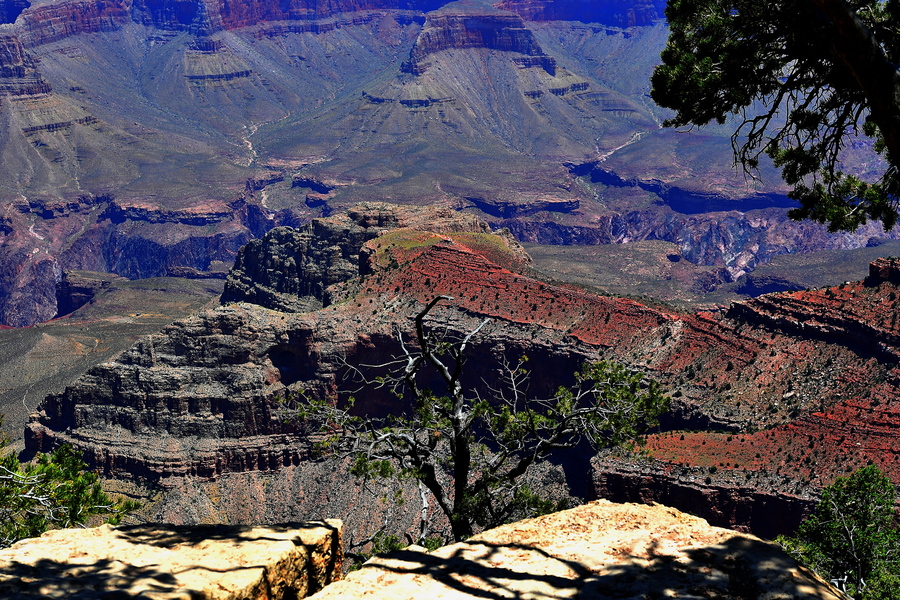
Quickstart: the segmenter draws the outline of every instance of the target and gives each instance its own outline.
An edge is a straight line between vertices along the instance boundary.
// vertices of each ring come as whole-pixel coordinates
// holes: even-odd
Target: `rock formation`
[[[422,74],[427,67],[425,61],[429,55],[448,49],[484,48],[512,52],[536,58],[549,74],[554,75],[556,68],[555,60],[545,54],[531,31],[525,25],[520,17],[500,14],[443,14],[439,12],[428,17],[412,51],[408,62],[404,64],[403,70],[416,74]]]
[[[497,7],[515,12],[530,21],[551,21],[555,20],[572,21],[580,21],[588,23],[599,23],[623,28],[647,25],[664,18],[665,3],[660,1],[646,0],[635,2],[620,0],[609,2],[593,2],[589,0],[502,0],[497,3]]]
[[[572,494],[663,501],[704,513],[712,522],[771,535],[792,529],[814,502],[817,491],[844,471],[843,452],[862,442],[870,459],[893,469],[898,451],[891,428],[896,421],[896,374],[891,349],[873,353],[873,344],[836,343],[813,327],[781,326],[797,316],[746,318],[757,306],[776,313],[785,300],[803,295],[822,304],[838,290],[768,296],[734,308],[726,314],[686,314],[534,280],[518,246],[507,237],[486,234],[483,225],[442,210],[412,211],[371,203],[347,214],[314,221],[303,230],[276,229],[244,250],[228,281],[225,306],[170,325],[163,333],[145,338],[115,360],[97,366],[63,393],[46,398],[26,431],[26,445],[33,453],[68,441],[84,451],[88,461],[107,476],[169,490],[160,510],[189,520],[219,513],[238,520],[250,514],[299,518],[309,515],[278,511],[307,510],[320,491],[310,474],[326,467],[309,462],[312,441],[300,425],[284,421],[279,412],[281,399],[301,389],[306,393],[358,396],[357,409],[374,415],[399,409],[396,398],[373,389],[360,396],[352,376],[355,368],[384,363],[399,352],[398,335],[409,336],[410,318],[438,293],[456,299],[433,314],[430,325],[460,336],[486,318],[491,321],[473,342],[465,384],[475,386],[496,376],[499,362],[527,355],[541,369],[530,390],[539,395],[566,383],[585,360],[614,359],[659,379],[672,398],[672,411],[662,419],[663,430],[724,430],[730,433],[668,433],[651,436],[650,449],[662,465],[628,470],[640,456],[601,456],[591,467],[584,456],[563,461]],[[861,321],[889,301],[895,285],[884,282],[877,287],[845,286],[836,299],[846,322]],[[837,445],[823,441],[839,418],[847,430]],[[273,482],[302,490],[287,507]],[[781,507],[776,520],[751,508],[761,502]],[[445,233],[418,230],[424,222]],[[255,497],[259,507],[249,509],[247,497]],[[785,457],[773,470],[772,456]],[[218,500],[196,500],[212,493]]]
[[[325,220],[316,220],[299,230],[287,227],[272,230],[264,238],[247,243],[239,253],[222,297],[222,303],[247,302],[286,312],[306,312],[333,303],[336,285],[352,281],[361,274],[361,255],[365,243],[390,229],[401,227],[424,228],[434,231],[486,231],[487,227],[472,216],[454,211],[448,207],[437,207],[433,209],[412,209],[401,212],[388,204],[367,203]]]
[[[496,528],[459,543],[428,553],[417,546],[374,558],[344,580],[331,585],[312,597],[316,600],[331,600],[364,597],[376,600],[394,600],[433,597],[456,599],[495,597],[581,598],[595,600],[648,597],[706,597],[735,600],[749,598],[793,598],[797,600],[836,600],[845,597],[818,576],[799,565],[776,544],[748,535],[710,526],[701,519],[661,505],[647,506],[599,501],[569,510]]]
[[[731,172],[728,137],[707,136],[688,143],[659,129],[657,116],[645,103],[650,61],[665,39],[661,2],[561,0],[450,1],[446,0],[255,0],[243,2],[220,0],[50,0],[32,3],[10,0],[0,5],[0,179],[0,237],[0,324],[27,326],[56,316],[55,286],[62,273],[75,270],[104,271],[131,278],[178,274],[209,276],[211,262],[232,262],[239,247],[278,225],[301,225],[364,200],[386,198],[412,205],[440,202],[473,212],[496,229],[508,227],[520,241],[597,244],[659,239],[679,243],[687,260],[725,268],[733,280],[780,253],[864,246],[878,226],[853,235],[829,236],[823,228],[787,223],[777,177],[763,165],[768,186],[760,193]]]
[[[55,530],[33,539],[24,540],[0,552],[0,596],[20,598],[125,596],[167,599],[198,597],[214,600],[274,600],[303,598],[342,578],[343,553],[340,520],[265,527],[219,525],[184,527],[156,524],[113,528],[107,525],[93,528]]]
[[[660,505],[648,506],[597,501],[577,508],[506,525],[430,553],[416,546],[374,558],[341,581],[341,522],[333,520],[271,527],[213,526],[178,527],[155,525],[53,531],[0,552],[0,594],[25,598],[84,594],[151,595],[155,598],[181,598],[185,595],[242,600],[304,598],[311,593],[316,600],[365,597],[397,600],[432,597],[465,599],[507,595],[602,599],[638,596],[680,596],[687,594],[737,600],[752,597],[790,597],[799,600],[837,600],[843,596],[816,575],[798,565],[777,545],[748,535],[710,526],[703,520]]]
[[[6,97],[27,96],[49,93],[52,86],[42,78],[33,56],[26,52],[17,36],[9,28],[5,28],[0,35],[0,96]]]

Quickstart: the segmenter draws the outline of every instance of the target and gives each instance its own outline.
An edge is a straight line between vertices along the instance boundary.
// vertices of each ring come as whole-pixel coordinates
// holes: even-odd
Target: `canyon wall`
[[[279,225],[300,225],[363,200],[388,197],[407,204],[443,202],[486,219],[494,229],[508,227],[520,241],[560,244],[607,244],[649,239],[675,242],[690,262],[723,267],[733,280],[778,254],[858,247],[882,233],[872,224],[854,235],[828,235],[822,227],[787,222],[783,196],[738,185],[689,152],[685,163],[669,138],[657,143],[657,119],[640,95],[626,95],[605,73],[618,70],[606,58],[622,59],[625,74],[663,43],[660,2],[519,0],[496,3],[435,0],[302,0],[237,2],[229,0],[59,0],[31,3],[9,0],[0,6],[7,22],[0,29],[0,166],[4,254],[0,255],[0,323],[19,327],[55,317],[55,285],[65,272],[80,269],[112,272],[130,278],[221,272],[244,243]],[[620,155],[630,149],[643,157],[661,144],[665,150],[652,173],[625,174],[625,164],[645,164]],[[326,182],[318,191],[303,182]],[[581,57],[560,63],[556,55]]]
[[[624,28],[651,24],[664,18],[665,1],[656,0],[642,0],[635,2],[627,0],[614,0],[606,2],[597,2],[590,0],[501,0],[496,6],[516,13],[530,21],[550,21],[555,20],[593,22]]]
[[[88,2],[83,0],[63,0],[32,7],[24,0],[11,0],[3,5],[2,23],[14,23],[21,15],[22,35],[28,45],[47,44],[76,34],[112,31],[131,21],[165,30],[185,30],[206,34],[221,30],[233,30],[278,21],[312,21],[328,19],[344,13],[377,10],[431,12],[449,4],[449,0],[291,0],[284,2],[257,0],[239,2],[232,0],[106,0]],[[661,19],[664,3],[656,2],[634,3],[617,0],[602,2],[579,0],[508,0],[497,4],[498,8],[513,12],[530,21],[570,20],[602,23],[619,27],[646,26]]]
[[[530,392],[539,396],[567,383],[585,360],[614,359],[657,378],[672,397],[671,411],[662,418],[662,430],[730,431],[736,438],[731,447],[768,448],[766,457],[744,464],[734,477],[698,484],[699,472],[690,471],[690,484],[631,469],[594,467],[594,493],[643,501],[665,498],[674,505],[709,500],[712,521],[769,533],[789,529],[811,505],[816,490],[843,468],[836,453],[832,464],[824,459],[833,446],[813,444],[817,432],[803,433],[804,414],[841,409],[844,399],[884,407],[874,422],[892,415],[893,363],[881,362],[856,346],[831,343],[804,330],[709,313],[685,314],[545,283],[530,277],[519,247],[508,238],[486,234],[482,223],[462,221],[454,211],[406,209],[371,203],[352,213],[316,220],[301,231],[277,229],[246,248],[229,278],[226,305],[174,324],[160,334],[145,338],[114,360],[97,366],[63,393],[47,397],[25,432],[28,451],[45,451],[62,442],[73,443],[105,476],[166,488],[165,514],[176,514],[186,499],[226,483],[231,490],[250,490],[258,478],[299,477],[311,468],[310,450],[316,438],[280,413],[283,400],[298,392],[360,398],[355,408],[360,414],[381,415],[402,409],[402,403],[384,390],[360,391],[355,369],[386,363],[401,352],[399,335],[409,339],[411,317],[436,294],[454,297],[431,314],[429,326],[459,337],[489,319],[472,346],[463,384],[474,388],[497,377],[497,366],[526,355],[542,374],[532,379]],[[776,438],[793,440],[791,447],[816,449],[820,467],[806,497],[795,489],[809,478],[809,461],[779,466],[781,474],[769,476]],[[570,492],[584,495],[589,455],[569,456],[561,461]],[[782,509],[783,521],[772,520],[751,508],[756,497]],[[219,497],[217,511],[240,516],[238,497]],[[447,234],[397,226],[444,222]],[[258,496],[264,515],[283,498],[275,493]],[[857,306],[882,300],[854,294],[846,302]],[[654,438],[660,460],[670,451]],[[335,494],[347,503],[355,492]],[[683,457],[675,461],[690,466],[695,458]],[[694,447],[675,438],[675,448]],[[721,472],[735,470],[722,460]]]
[[[422,74],[428,65],[424,62],[428,55],[448,49],[484,48],[518,53],[531,57],[543,57],[547,64],[547,72],[555,73],[555,62],[545,55],[534,35],[525,25],[520,17],[503,15],[432,14],[428,16],[408,60],[403,67],[404,71],[417,74]]]

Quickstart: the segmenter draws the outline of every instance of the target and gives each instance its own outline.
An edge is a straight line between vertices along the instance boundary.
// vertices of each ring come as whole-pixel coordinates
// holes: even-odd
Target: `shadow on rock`
[[[836,598],[829,587],[803,570],[788,556],[773,555],[772,543],[736,536],[720,544],[687,550],[675,556],[666,553],[665,543],[657,540],[639,554],[621,553],[617,562],[592,565],[590,559],[582,561],[560,558],[542,549],[526,545],[473,542],[458,544],[448,556],[424,553],[413,549],[392,553],[379,559],[374,567],[401,575],[418,576],[418,585],[434,585],[423,581],[433,580],[466,596],[491,600],[526,598],[546,600],[578,597],[584,599],[661,598],[673,597],[754,600],[776,591],[795,599]]]

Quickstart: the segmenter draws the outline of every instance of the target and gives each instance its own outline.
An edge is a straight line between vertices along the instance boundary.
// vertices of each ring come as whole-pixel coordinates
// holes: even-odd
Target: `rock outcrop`
[[[597,600],[625,598],[702,597],[736,600],[751,598],[792,598],[796,600],[839,600],[845,597],[815,574],[799,565],[776,544],[709,525],[701,519],[661,505],[647,506],[599,501],[561,512],[496,528],[459,543],[429,553],[420,548],[412,547],[372,559],[359,570],[313,596],[314,600],[333,600],[364,597],[374,600],[401,600],[428,597],[454,599],[501,597],[579,598]]]
[[[777,545],[752,536],[710,526],[700,518],[660,505],[649,506],[598,501],[572,509],[502,526],[432,552],[416,546],[374,558],[342,580],[341,522],[333,520],[264,527],[218,525],[186,527],[155,525],[58,530],[0,551],[0,595],[20,598],[94,595],[151,595],[156,598],[200,597],[213,599],[270,600],[311,597],[317,600],[359,598],[402,600],[429,597],[456,599],[495,597],[589,598],[598,600],[640,596],[661,597],[689,595],[730,599],[791,597],[797,600],[838,600],[844,597],[821,578],[796,563]]]
[[[83,33],[107,32],[117,30],[129,20],[128,3],[122,0],[104,0],[96,1],[74,0],[61,0],[56,2],[38,4],[30,7],[20,15],[20,36],[26,46],[31,47],[50,43]]]
[[[401,209],[390,204],[366,203],[341,214],[324,219],[317,219],[300,229],[285,227],[274,229],[261,239],[252,241],[242,248],[229,275],[222,297],[222,303],[246,302],[285,312],[305,312],[326,306],[342,296],[339,284],[350,282],[367,271],[363,255],[365,243],[389,230],[403,227],[424,228],[434,231],[462,231],[487,232],[487,225],[472,216],[443,207]],[[521,248],[510,240],[517,249]]]
[[[731,318],[788,331],[796,331],[808,338],[816,337],[832,343],[848,346],[861,354],[876,355],[893,362],[900,361],[900,324],[894,311],[885,309],[893,306],[897,296],[898,267],[896,261],[880,259],[871,265],[869,277],[863,282],[855,282],[832,288],[764,295],[744,303],[734,305],[728,312]]]
[[[0,96],[5,97],[28,96],[48,93],[52,91],[52,86],[42,78],[34,57],[27,53],[19,39],[9,27],[1,27],[0,32]]]
[[[110,286],[116,280],[122,280],[126,279],[116,276],[103,276],[102,274],[77,272],[63,273],[57,285],[56,294],[58,316],[66,315],[76,310],[91,301],[98,292]]]
[[[604,2],[598,2],[590,0],[502,0],[496,4],[500,8],[514,12],[530,21],[551,21],[555,20],[572,21],[579,21],[587,23],[598,23],[623,28],[648,25],[664,18],[665,2],[658,0],[643,0],[636,2],[625,0],[615,0]]]
[[[556,71],[556,61],[545,54],[531,30],[527,29],[521,17],[515,15],[497,14],[469,14],[443,13],[439,11],[428,16],[408,60],[403,67],[404,71],[415,74],[422,74],[428,67],[426,60],[429,55],[448,49],[460,49],[483,48],[511,52],[539,59],[541,64],[549,74],[554,75]]]
[[[253,479],[300,475],[308,466],[313,441],[298,424],[283,421],[279,411],[283,398],[297,392],[359,398],[355,409],[372,416],[401,409],[393,395],[373,389],[360,396],[352,375],[359,366],[384,364],[400,352],[398,335],[409,336],[410,319],[436,294],[456,298],[433,313],[430,325],[458,336],[489,320],[471,347],[464,385],[477,386],[496,377],[498,364],[526,355],[542,369],[530,387],[533,394],[551,393],[587,360],[614,359],[659,379],[672,396],[672,410],[662,420],[663,430],[729,430],[736,437],[732,446],[765,451],[765,458],[718,458],[706,488],[677,492],[679,484],[659,482],[658,490],[673,489],[671,496],[628,496],[645,482],[640,472],[594,465],[594,482],[606,471],[620,474],[594,486],[595,493],[631,500],[662,500],[683,506],[702,498],[723,504],[708,514],[715,523],[770,533],[791,530],[809,508],[817,491],[841,472],[842,445],[815,445],[821,428],[800,434],[819,414],[847,414],[851,406],[880,406],[871,419],[858,409],[855,423],[871,422],[870,435],[882,440],[879,461],[888,464],[900,449],[888,435],[897,410],[894,366],[853,345],[832,343],[801,328],[780,329],[776,319],[758,323],[719,314],[686,314],[546,283],[530,277],[519,247],[507,238],[484,233],[481,223],[461,221],[452,211],[406,211],[375,203],[343,215],[315,221],[302,231],[279,229],[247,248],[229,278],[226,305],[174,324],[159,335],[145,338],[115,360],[97,366],[63,393],[46,398],[26,431],[26,446],[34,453],[67,441],[85,452],[87,460],[106,475],[150,485],[197,490],[221,480],[234,489],[259,489]],[[678,466],[705,467],[700,440],[667,446],[663,435],[650,437],[657,458]],[[564,463],[575,496],[591,495],[585,474],[592,469],[585,458]],[[756,497],[769,497],[785,506],[780,522],[767,521],[749,508]],[[771,456],[780,456],[773,433],[804,451],[771,474]],[[881,297],[847,289],[847,307],[887,301],[893,284],[882,284]],[[259,504],[270,507],[283,499],[272,491],[258,493]],[[240,516],[231,499],[221,498],[216,510]],[[446,234],[397,226],[425,224]],[[746,485],[723,476],[736,470]],[[813,459],[822,467],[812,476],[809,471]],[[806,495],[796,492],[801,482],[809,483]],[[169,501],[167,512],[187,499]],[[850,434],[847,445],[866,439]]]
[[[341,579],[343,554],[340,520],[277,526],[239,526],[217,525],[182,527],[158,524],[120,527],[101,526],[96,528],[55,530],[36,538],[21,541],[9,548],[0,551],[0,596],[9,598],[86,597],[150,597],[162,599],[201,598],[212,600],[285,600],[304,598]]]

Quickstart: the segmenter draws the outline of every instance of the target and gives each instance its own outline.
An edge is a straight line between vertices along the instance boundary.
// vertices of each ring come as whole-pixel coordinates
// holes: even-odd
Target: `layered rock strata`
[[[514,15],[492,14],[437,14],[429,15],[412,51],[409,60],[402,66],[404,71],[415,74],[422,74],[427,68],[427,56],[448,49],[483,48],[511,52],[532,57],[552,75],[556,72],[555,60],[545,54],[531,31],[527,29],[521,18]]]
[[[852,345],[831,343],[800,328],[779,329],[777,319],[758,323],[709,313],[685,314],[542,282],[529,276],[518,245],[506,238],[484,233],[483,224],[458,222],[450,210],[443,215],[446,234],[394,226],[429,222],[441,229],[440,211],[407,212],[384,205],[367,205],[348,215],[318,220],[302,231],[277,230],[245,249],[229,279],[227,305],[174,324],[159,335],[147,337],[113,361],[99,365],[61,394],[47,397],[25,434],[30,451],[45,450],[68,441],[84,451],[89,462],[108,476],[196,491],[220,479],[234,489],[254,490],[253,478],[301,475],[307,467],[312,441],[298,424],[285,421],[279,411],[282,399],[295,392],[360,397],[355,409],[372,416],[402,409],[394,396],[374,389],[360,396],[354,369],[385,363],[400,353],[399,334],[409,339],[411,319],[436,294],[455,298],[434,312],[428,325],[458,336],[474,329],[484,318],[490,321],[472,342],[464,384],[474,387],[497,377],[497,366],[525,355],[542,368],[530,385],[533,394],[545,394],[566,383],[585,360],[614,359],[659,379],[672,397],[672,410],[661,419],[664,430],[725,428],[749,448],[772,432],[800,430],[821,411],[842,411],[846,405],[880,405],[880,416],[896,420],[895,366]],[[813,480],[790,461],[770,478],[772,448],[763,458],[740,467],[751,483],[731,497],[732,508],[713,508],[709,518],[718,523],[764,531],[789,530],[809,507],[817,489],[840,473],[836,450],[827,445],[816,450],[822,467]],[[651,487],[663,495],[624,499],[696,502],[698,497],[719,501],[718,492],[684,493],[661,481]],[[642,489],[634,474],[596,484],[593,492],[618,497]],[[783,522],[771,523],[751,514],[754,501],[767,497],[786,506]],[[570,482],[584,481],[590,467],[585,456],[563,461]],[[845,304],[860,307],[883,301],[860,290],[849,292]],[[234,500],[224,499],[215,509],[240,519]],[[269,491],[258,495],[259,504],[272,507],[282,496]],[[687,466],[703,466],[697,454],[669,460]],[[718,458],[716,478],[738,465]],[[608,466],[594,465],[596,482]],[[166,505],[174,512],[187,495]],[[795,488],[810,481],[806,497]],[[573,494],[591,493],[584,485]]]
[[[273,230],[263,239],[252,241],[241,249],[228,279],[222,298],[223,303],[243,301],[287,312],[306,312],[332,303],[340,293],[338,284],[352,281],[360,275],[361,257],[365,243],[389,230],[402,227],[427,228],[436,231],[487,231],[487,226],[472,216],[444,207],[398,211],[394,205],[367,203],[325,220],[318,219],[300,229],[285,227]]]
[[[32,96],[52,92],[52,86],[42,78],[34,57],[27,53],[17,35],[8,27],[0,26],[0,97]]]
[[[660,238],[680,244],[688,261],[726,267],[732,280],[779,253],[863,246],[874,231],[829,238],[824,229],[785,223],[783,195],[761,194],[726,177],[666,139],[658,140],[657,120],[632,82],[613,82],[611,58],[643,65],[643,56],[662,43],[661,2],[510,0],[502,3],[435,0],[226,1],[222,0],[48,0],[32,3],[10,0],[0,6],[0,105],[1,195],[10,208],[1,218],[6,251],[0,258],[0,324],[28,326],[56,316],[54,288],[61,273],[77,269],[113,272],[130,278],[209,273],[212,261],[230,263],[241,245],[278,224],[299,225],[368,198],[387,197],[412,204],[450,200],[489,219],[494,228],[509,227],[521,241],[596,244]],[[327,181],[328,191],[305,193],[278,183],[295,179]],[[81,196],[116,200],[108,213],[80,202]],[[629,148],[641,157],[664,149],[656,166],[626,157]],[[629,81],[645,81],[650,68],[625,66]],[[18,206],[44,203],[52,209],[20,213]],[[738,214],[760,206],[777,207],[768,213]],[[661,199],[647,208],[647,191]],[[569,18],[592,24],[564,24]]]
[[[647,25],[664,18],[665,2],[657,0],[643,0],[636,2],[625,0],[615,0],[611,2],[594,2],[590,0],[502,0],[495,5],[500,8],[514,12],[531,21],[551,21],[556,20],[579,21],[590,23],[594,22],[623,28]]]

